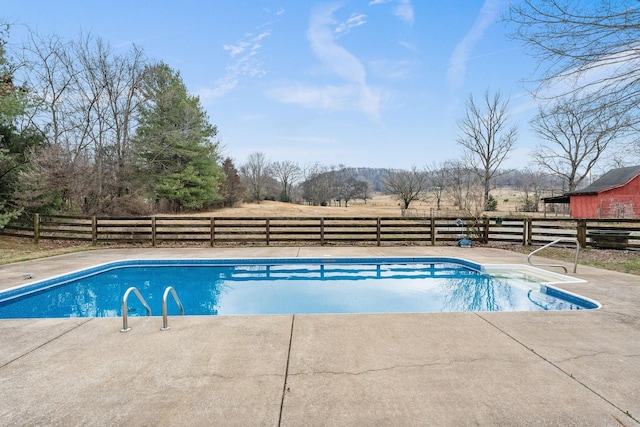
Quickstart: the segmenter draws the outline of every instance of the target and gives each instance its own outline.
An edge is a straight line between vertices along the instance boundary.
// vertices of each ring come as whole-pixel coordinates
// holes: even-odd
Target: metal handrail
[[[579,251],[579,243],[577,238],[573,238],[563,237],[564,238],[559,238],[533,251],[528,255],[527,259],[529,264],[533,266],[534,265],[531,261],[531,257],[536,253],[546,248],[556,244],[560,242],[568,242],[575,243],[576,247],[576,251],[575,256],[573,273],[576,273]],[[563,269],[566,274],[568,272],[566,267],[562,265],[556,264],[538,264],[538,266],[555,267],[559,267]]]
[[[171,329],[168,325],[167,308],[167,298],[170,292],[171,293],[180,310],[180,315],[184,315],[184,311],[183,306],[176,292],[173,287],[170,286],[165,289],[163,296],[162,303],[163,327],[159,330],[164,331]]]
[[[123,296],[122,304],[123,327],[119,332],[126,332],[131,329],[128,325],[127,305],[127,301],[129,294],[133,291],[145,308],[147,312],[147,316],[151,316],[151,309],[135,286],[128,288]]]

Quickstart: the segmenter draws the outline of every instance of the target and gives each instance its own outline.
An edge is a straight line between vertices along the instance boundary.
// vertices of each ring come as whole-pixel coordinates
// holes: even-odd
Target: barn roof
[[[632,166],[630,167],[624,167],[611,170],[604,174],[598,179],[588,186],[582,189],[571,192],[570,195],[580,195],[595,194],[625,185],[634,178],[640,174],[640,166]]]

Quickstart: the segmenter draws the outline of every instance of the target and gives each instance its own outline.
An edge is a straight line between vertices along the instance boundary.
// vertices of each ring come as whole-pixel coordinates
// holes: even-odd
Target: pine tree
[[[0,31],[0,230],[10,221],[19,216],[23,210],[16,205],[14,195],[16,188],[19,174],[27,165],[27,160],[25,154],[30,146],[40,144],[42,140],[42,136],[35,133],[30,129],[18,129],[16,121],[26,113],[28,106],[26,92],[14,84],[10,64],[6,57],[5,44],[6,29]]]
[[[218,145],[211,140],[217,133],[216,127],[211,125],[200,104],[199,98],[188,94],[187,90],[178,72],[174,72],[166,64],[159,64],[146,68],[143,79],[143,91],[146,101],[141,105],[139,123],[134,140],[139,178],[149,191],[152,199],[157,203],[167,201],[171,211],[178,211],[182,209],[201,209],[222,198],[217,190],[225,177],[218,164]]]

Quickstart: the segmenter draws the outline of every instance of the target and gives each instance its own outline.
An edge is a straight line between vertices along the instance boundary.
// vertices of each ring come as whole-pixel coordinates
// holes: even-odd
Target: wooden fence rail
[[[582,248],[589,247],[624,249],[640,248],[640,220],[608,220],[545,218],[480,218],[412,217],[202,217],[176,216],[124,217],[84,217],[37,214],[30,218],[24,217],[8,224],[0,231],[3,235],[33,239],[35,243],[45,239],[58,240],[87,241],[95,245],[106,243],[145,243],[154,246],[166,243],[198,243],[212,246],[235,244],[270,245],[300,244],[317,245],[355,244],[384,245],[410,244],[431,245],[442,243],[453,244],[465,236],[476,242],[502,242],[524,245],[537,245],[549,243],[559,238],[577,238]]]

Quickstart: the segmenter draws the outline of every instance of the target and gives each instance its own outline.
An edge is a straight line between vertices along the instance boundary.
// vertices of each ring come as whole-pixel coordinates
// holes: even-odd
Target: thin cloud
[[[461,41],[457,45],[453,53],[450,58],[447,73],[447,80],[452,90],[458,89],[463,86],[466,72],[467,64],[470,58],[471,52],[476,44],[483,36],[488,27],[495,23],[499,17],[501,8],[506,0],[485,0],[481,10],[471,29]]]
[[[343,47],[336,43],[336,28],[342,26],[346,27],[363,22],[365,16],[355,15],[345,22],[336,26],[333,14],[339,8],[334,5],[323,5],[314,9],[307,32],[307,36],[311,49],[322,65],[322,70],[328,75],[339,78],[345,81],[340,85],[305,85],[297,84],[273,89],[266,92],[267,96],[285,103],[293,103],[309,108],[318,108],[328,110],[357,110],[374,119],[378,119],[381,100],[380,94],[368,86],[365,67],[358,58]]]
[[[244,52],[247,47],[251,45],[250,44],[249,42],[241,41],[234,45],[223,45],[223,50],[227,51],[230,53],[231,57],[234,57],[239,54]]]
[[[374,75],[389,79],[398,80],[404,79],[414,74],[416,63],[413,61],[401,60],[397,61],[377,60],[369,62],[369,67]]]
[[[335,43],[334,34],[332,27],[334,22],[333,13],[337,8],[333,6],[317,8],[312,18],[307,33],[307,37],[311,46],[312,50],[316,56],[329,71],[348,81],[365,85],[366,73],[363,65],[356,57],[343,47]]]
[[[369,94],[364,94],[361,86],[353,84],[349,85],[327,85],[323,86],[313,85],[296,84],[271,89],[266,91],[266,95],[271,98],[280,102],[299,105],[308,108],[321,109],[329,111],[338,111],[361,110],[361,100]]]
[[[229,45],[223,45],[223,50],[228,51],[232,58],[244,52],[248,49],[251,51],[254,51],[261,47],[260,41],[271,34],[268,30],[254,37],[251,33],[244,35],[246,36],[235,44]]]
[[[414,22],[414,14],[413,7],[410,0],[398,0],[398,4],[394,10],[394,15],[411,26]]]
[[[361,110],[371,117],[377,117],[380,100],[367,84],[365,67],[358,59],[346,49],[335,43],[332,27],[334,22],[333,13],[338,9],[335,5],[316,9],[311,19],[307,34],[311,47],[315,55],[332,74],[340,77],[350,84],[342,87],[342,93],[352,93],[355,88],[359,89],[356,97]],[[347,105],[353,103],[347,101]]]
[[[214,88],[205,88],[199,90],[199,96],[203,99],[209,99],[222,97],[234,89],[243,77],[255,78],[260,77],[266,73],[261,63],[257,58],[263,40],[271,35],[271,31],[267,30],[256,35],[251,33],[246,34],[234,44],[226,44],[222,47],[224,51],[228,52],[230,57],[234,61],[227,65],[225,75],[216,81]]]
[[[351,31],[352,28],[358,27],[366,23],[366,15],[362,14],[353,14],[348,20],[338,25],[335,30],[335,34],[339,37],[344,35]]]
[[[396,17],[410,25],[414,24],[414,10],[412,5],[411,0],[373,0],[368,3],[369,6],[373,6],[382,4],[391,3],[391,2],[395,3],[395,7],[393,9],[393,13]]]
[[[286,11],[284,8],[280,7],[275,13],[276,16],[279,16],[285,13]],[[270,8],[264,7],[263,6],[262,10],[267,13],[271,13],[272,11]]]
[[[198,96],[203,100],[221,97],[232,90],[237,86],[238,82],[238,78],[234,75],[229,74],[217,80],[214,88],[203,88],[198,91]]]
[[[414,43],[402,40],[399,40],[398,43],[400,46],[408,50],[413,52],[417,51],[417,48],[415,44]]]

